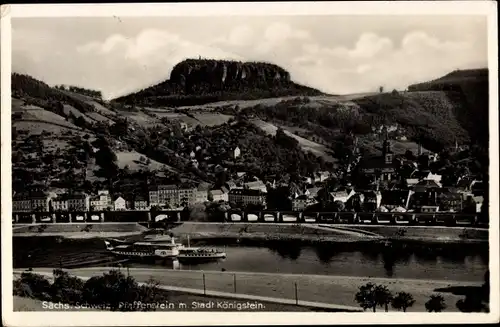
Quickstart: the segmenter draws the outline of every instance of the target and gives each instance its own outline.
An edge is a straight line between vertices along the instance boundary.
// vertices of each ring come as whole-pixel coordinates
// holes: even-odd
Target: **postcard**
[[[6,326],[341,324],[490,323],[499,321],[498,101],[497,4],[489,1],[324,2],[7,5],[1,6],[2,238],[2,314]]]

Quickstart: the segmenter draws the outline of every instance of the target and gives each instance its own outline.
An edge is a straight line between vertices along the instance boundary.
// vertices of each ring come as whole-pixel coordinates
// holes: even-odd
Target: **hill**
[[[488,88],[487,69],[454,72],[433,81],[410,86],[408,91],[400,92],[396,91],[372,94],[362,94],[350,96],[328,96],[290,97],[279,99],[266,99],[250,101],[237,101],[207,104],[207,110],[214,110],[225,114],[254,116],[265,121],[286,127],[292,128],[305,135],[298,135],[321,144],[333,144],[339,137],[343,140],[342,135],[352,133],[359,136],[360,140],[370,139],[382,125],[391,126],[395,129],[391,136],[398,139],[412,141],[414,145],[402,145],[403,148],[417,149],[417,143],[430,150],[438,152],[446,148],[454,147],[456,143],[461,144],[476,144],[483,148],[488,146]],[[202,106],[194,107],[199,111]]]
[[[153,106],[181,106],[202,104],[218,101],[259,99],[295,95],[321,95],[320,91],[292,82],[289,73],[277,65],[261,62],[242,62],[222,60],[187,59],[174,66],[170,75],[170,79],[132,94],[115,99],[116,102],[132,105]]]
[[[412,92],[421,91],[427,91],[441,92],[452,101],[459,104],[454,112],[459,122],[469,134],[471,140],[477,140],[484,145],[488,145],[489,133],[489,124],[488,120],[489,114],[489,92],[488,69],[473,69],[469,70],[456,70],[440,78],[427,82],[411,85],[407,89]]]
[[[22,190],[26,181],[39,181],[51,186],[78,185],[85,190],[105,186],[122,191],[147,190],[148,185],[160,182],[205,182],[216,186],[236,172],[245,171],[266,181],[299,179],[319,170],[332,170],[350,163],[353,153],[353,145],[357,144],[362,155],[380,154],[382,126],[386,126],[394,144],[393,149],[398,155],[410,150],[416,153],[419,144],[435,152],[455,146],[455,142],[462,144],[478,143],[482,151],[479,167],[487,167],[487,120],[480,122],[478,117],[488,117],[487,74],[480,70],[454,72],[433,81],[410,86],[409,91],[341,96],[323,95],[314,90],[293,83],[288,73],[277,66],[269,64],[187,60],[177,65],[168,81],[116,101],[104,102],[87,90],[82,94],[66,89],[54,88],[27,75],[12,74],[13,162],[13,179]],[[215,99],[221,101],[176,108],[158,107],[157,99],[176,99]],[[273,90],[311,94],[306,96],[285,95],[273,98],[268,97]],[[239,159],[230,155],[237,145],[243,152]],[[220,165],[228,170],[223,174]]]

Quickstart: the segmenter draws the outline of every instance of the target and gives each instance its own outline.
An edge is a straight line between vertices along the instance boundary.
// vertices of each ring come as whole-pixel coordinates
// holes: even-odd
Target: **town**
[[[352,160],[345,171],[318,171],[309,176],[303,176],[298,182],[286,184],[273,181],[264,181],[244,171],[232,171],[220,163],[217,168],[231,177],[219,188],[211,188],[203,184],[161,184],[148,186],[148,193],[138,194],[113,194],[104,189],[94,194],[76,193],[69,190],[65,193],[48,193],[35,189],[13,195],[13,213],[46,212],[71,212],[177,210],[181,210],[205,203],[227,208],[251,211],[274,210],[301,212],[313,211],[318,212],[374,212],[455,213],[478,214],[482,211],[484,192],[483,183],[461,166],[456,170],[460,173],[450,178],[444,174],[449,172],[439,168],[443,159],[437,154],[428,152],[414,154],[410,151],[402,155],[395,155],[391,149],[391,142],[386,131],[381,143],[382,156],[363,158],[354,150]],[[468,150],[457,147],[449,155],[465,155]],[[241,156],[241,150],[237,147],[231,151],[232,158],[236,160]],[[194,159],[199,147],[189,153],[189,157]],[[460,162],[468,162],[466,157]]]

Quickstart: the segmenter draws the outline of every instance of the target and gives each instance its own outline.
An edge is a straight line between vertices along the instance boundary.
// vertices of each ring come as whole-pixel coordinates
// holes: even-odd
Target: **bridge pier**
[[[396,216],[395,214],[391,214],[390,217],[390,223],[392,224],[396,224]]]
[[[17,214],[14,215],[15,221],[17,224],[19,220],[19,215]]]
[[[379,222],[379,218],[377,214],[375,212],[372,216],[371,221],[372,224],[378,224]]]
[[[455,214],[452,214],[450,224],[451,226],[455,226],[457,222],[457,219]]]
[[[54,213],[52,213],[51,217],[52,215],[52,223],[56,223],[56,214]]]
[[[151,222],[152,221],[151,212],[148,212],[147,214],[148,218],[148,222]]]
[[[181,216],[180,212],[177,212],[176,215],[177,222],[181,222]]]
[[[35,224],[36,224],[37,220],[36,222],[36,214],[33,214],[31,215],[32,219],[32,223]]]
[[[100,222],[104,222],[105,220],[104,213],[103,211],[100,215]]]
[[[72,213],[70,213],[68,214],[69,222],[70,223],[74,222],[73,221]]]

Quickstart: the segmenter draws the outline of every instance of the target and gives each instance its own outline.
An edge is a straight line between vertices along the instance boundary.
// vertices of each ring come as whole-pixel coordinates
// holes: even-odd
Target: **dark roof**
[[[358,166],[362,169],[374,169],[391,168],[395,169],[397,167],[393,163],[387,164],[384,157],[370,157],[366,158],[363,158]]]
[[[299,196],[294,200],[306,200],[309,198],[305,195],[301,195]]]
[[[446,193],[442,193],[438,196],[442,199],[451,200],[461,200],[463,197],[461,193],[451,193],[447,192]]]
[[[134,201],[147,201],[147,198],[141,195],[137,195],[136,197],[135,195]]]
[[[259,190],[247,189],[234,189],[229,192],[230,195],[237,195],[256,196],[263,196],[264,194],[263,192]]]
[[[174,190],[179,188],[178,187],[177,185],[160,185],[159,184],[158,189],[170,190]]]
[[[409,191],[397,190],[391,190],[389,191],[383,191],[381,192],[382,196],[381,205],[400,205],[404,206],[405,205],[409,195]]]

